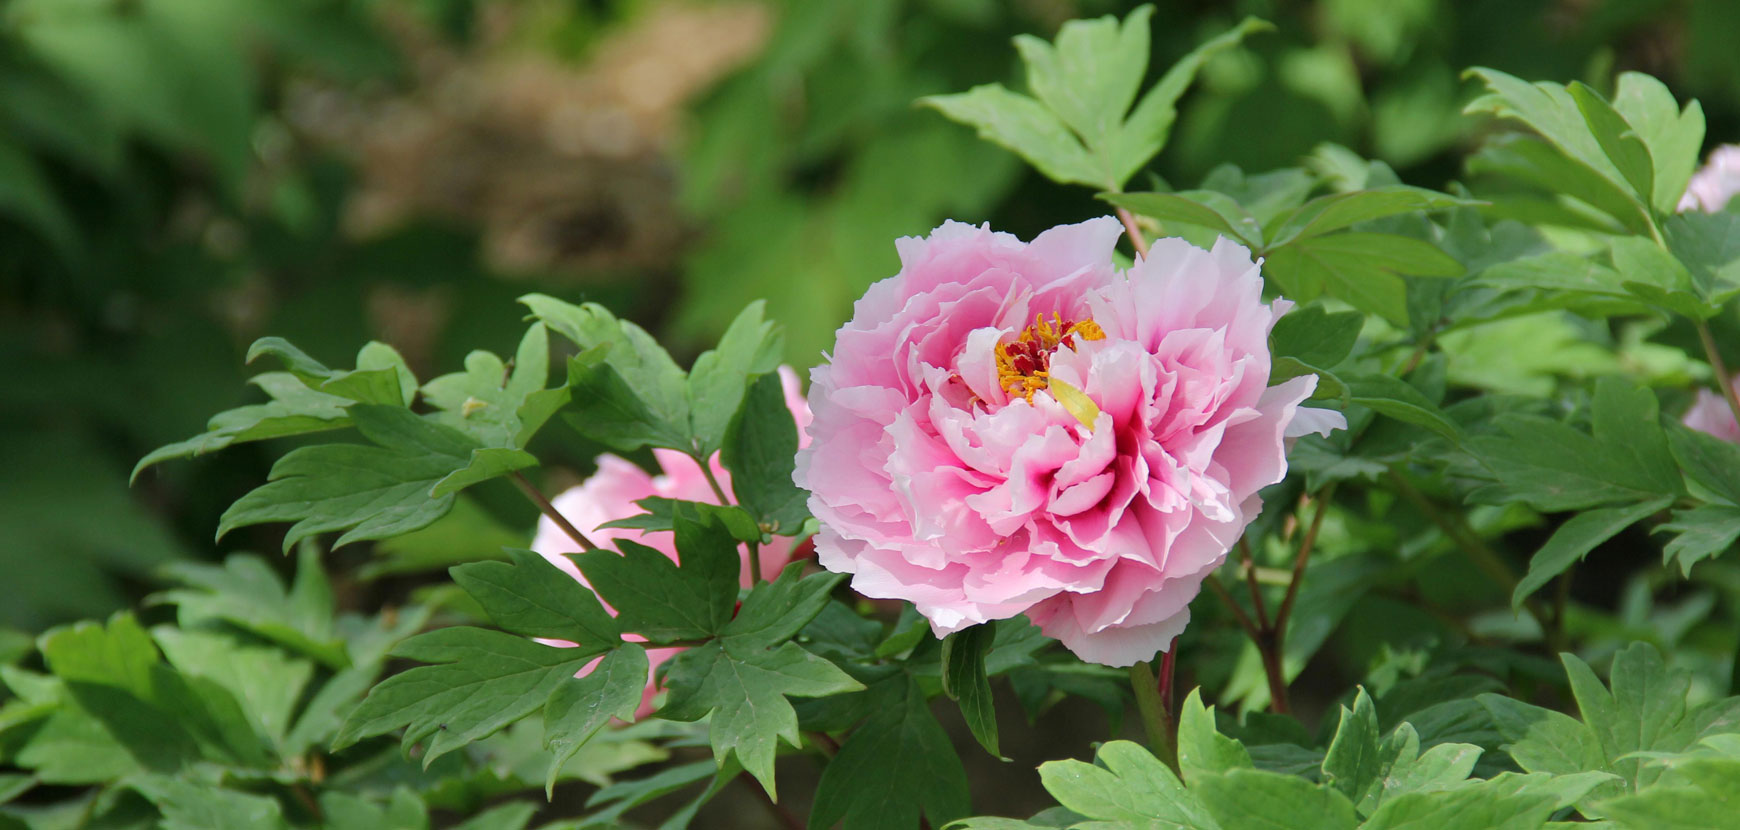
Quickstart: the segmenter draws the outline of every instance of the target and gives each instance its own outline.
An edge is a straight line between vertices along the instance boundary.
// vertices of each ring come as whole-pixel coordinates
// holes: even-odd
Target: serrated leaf
[[[964,719],[975,738],[986,751],[997,757],[1001,757],[995,711],[984,660],[993,640],[995,630],[993,625],[979,624],[953,633],[944,639],[941,648],[942,678],[943,690],[947,696],[958,702]]]
[[[1652,203],[1654,188],[1654,166],[1648,149],[1632,126],[1608,102],[1592,89],[1580,82],[1572,82],[1567,91],[1584,118],[1586,126],[1594,136],[1602,151],[1643,203]]]
[[[1554,801],[1547,796],[1516,794],[1504,795],[1487,791],[1478,785],[1447,790],[1405,793],[1387,801],[1361,826],[1362,830],[1538,830],[1554,812]]]
[[[1016,154],[1053,181],[1103,187],[1110,183],[1110,175],[1098,167],[1088,152],[1060,119],[1038,101],[994,83],[977,86],[964,93],[923,97],[918,103],[935,109],[950,119],[976,128],[979,136]]]
[[[1668,426],[1666,435],[1672,456],[1687,479],[1693,486],[1693,494],[1703,499],[1716,501],[1733,506],[1740,506],[1740,446],[1700,431],[1676,423]]]
[[[1639,503],[1585,511],[1572,517],[1559,526],[1543,547],[1532,556],[1527,574],[1519,580],[1511,599],[1513,609],[1519,608],[1528,597],[1583,558],[1588,552],[1637,522],[1666,508],[1673,502],[1673,497],[1666,496]]]
[[[472,435],[480,445],[501,451],[521,450],[555,411],[566,404],[570,389],[565,385],[546,390],[549,373],[549,342],[546,326],[536,322],[523,336],[510,369],[498,356],[486,351],[473,351],[465,358],[465,370],[435,378],[422,386],[423,397],[438,410],[437,419],[445,425]],[[514,466],[500,472],[536,464],[536,460],[528,455]]]
[[[540,294],[529,294],[519,298],[540,321],[576,344],[585,352],[597,349],[602,361],[644,401],[647,408],[660,422],[686,427],[689,422],[688,395],[685,374],[648,332],[631,323],[619,320],[602,306],[591,302],[577,306]]]
[[[1160,828],[1164,830],[1217,830],[1220,826],[1193,788],[1188,792],[1174,774],[1145,749],[1129,741],[1109,741],[1098,748],[1095,765],[1073,760],[1051,761],[1039,766],[1040,777],[1047,791],[1069,810],[1092,819],[1135,822],[1136,826]]]
[[[434,486],[452,472],[466,467],[477,444],[465,434],[422,418],[401,407],[358,404],[348,409],[359,430],[377,446],[333,444],[299,448],[280,459],[272,468],[271,481],[240,498],[220,518],[218,537],[236,528],[265,522],[294,521],[284,540],[286,552],[299,540],[324,532],[345,530],[333,547],[359,541],[384,538],[424,527],[448,511],[454,496],[431,497]]]
[[[1180,711],[1177,735],[1177,753],[1180,772],[1186,783],[1193,783],[1202,776],[1237,768],[1254,768],[1250,754],[1238,741],[1220,734],[1215,726],[1214,707],[1204,707],[1201,700],[1200,689],[1193,689],[1184,701]]]
[[[1224,828],[1269,827],[1308,827],[1320,830],[1352,830],[1357,823],[1353,806],[1346,796],[1329,786],[1314,784],[1301,777],[1251,769],[1236,769],[1204,777],[1192,787],[1204,806]]]
[[[774,581],[759,584],[743,599],[740,607],[720,633],[721,639],[732,648],[770,648],[791,639],[822,611],[829,601],[832,590],[846,578],[844,574],[820,573],[807,577],[801,576],[806,563],[794,562],[787,566]]]
[[[1264,257],[1264,273],[1289,297],[1304,302],[1326,294],[1400,326],[1408,326],[1407,283],[1395,273],[1363,258],[1317,247],[1319,240],[1311,239],[1271,249]]]
[[[248,381],[264,391],[270,399],[269,403],[243,406],[219,413],[209,420],[205,432],[185,440],[157,448],[137,462],[131,476],[134,481],[144,469],[165,460],[198,456],[218,451],[234,444],[336,429],[351,425],[345,407],[352,402],[345,398],[311,389],[294,375],[287,372],[270,372],[253,377]]]
[[[1497,482],[1477,490],[1471,498],[1492,502],[1524,501],[1543,511],[1575,510],[1621,502],[1633,503],[1681,493],[1680,474],[1670,452],[1666,436],[1657,421],[1658,411],[1654,393],[1615,377],[1598,380],[1593,403],[1593,429],[1589,435],[1562,423],[1531,415],[1503,414],[1492,421],[1500,434],[1473,438],[1469,444]]]
[[[263,830],[289,829],[278,802],[273,798],[165,776],[146,776],[129,781],[130,786],[142,794],[162,812],[160,827],[164,830],[231,830],[236,827]]]
[[[964,815],[970,807],[966,773],[945,731],[931,713],[923,693],[912,679],[901,674],[870,689],[873,701],[871,716],[847,738],[837,755],[828,762],[818,783],[808,825],[813,830],[831,827],[842,821],[845,830],[905,830],[918,824],[921,816],[936,828]]]
[[[686,451],[690,445],[686,408],[680,422],[656,411],[642,396],[641,390],[630,383],[609,360],[609,354],[621,347],[607,343],[585,351],[568,361],[568,382],[571,393],[571,403],[563,418],[583,435],[623,451],[631,451],[647,445]]]
[[[552,796],[555,783],[565,763],[614,717],[627,722],[633,722],[649,680],[649,661],[644,649],[632,642],[615,647],[587,675],[556,686],[545,705],[543,743],[552,753],[545,784],[547,797]]]
[[[726,442],[728,429],[744,405],[746,393],[759,375],[762,381],[771,380],[775,390],[779,388],[777,376],[772,374],[784,344],[775,326],[764,319],[764,303],[756,300],[733,320],[715,349],[707,351],[697,358],[687,378],[687,393],[690,400],[691,430],[695,445],[688,451],[697,458],[708,458]]]
[[[1688,576],[1693,565],[1702,560],[1726,552],[1740,536],[1740,508],[1727,505],[1703,505],[1692,509],[1675,511],[1669,521],[1656,528],[1653,532],[1677,534],[1664,547],[1662,564],[1678,561],[1683,576]]]
[[[455,627],[429,632],[404,641],[392,652],[396,656],[432,664],[413,668],[380,682],[345,720],[333,742],[334,751],[402,727],[406,728],[403,742],[406,747],[429,740],[422,759],[425,766],[440,756],[493,733],[541,707],[557,686],[570,679],[587,663],[607,649],[605,644],[560,648],[545,646],[515,635],[479,628]]]
[[[1710,213],[1690,211],[1670,217],[1664,222],[1662,229],[1670,252],[1684,267],[1699,297],[1709,304],[1719,306],[1740,293],[1740,213],[1725,211]]]
[[[764,537],[754,518],[740,507],[655,497],[637,500],[635,504],[648,512],[600,524],[599,528],[618,528],[635,529],[650,532],[673,531],[679,516],[692,522],[720,524],[735,539],[745,542],[758,542]]]
[[[1427,428],[1453,441],[1461,441],[1461,429],[1416,388],[1404,381],[1388,375],[1363,374],[1343,377],[1348,387],[1349,400],[1395,419]]]
[[[1612,103],[1615,110],[1623,117],[1646,147],[1653,163],[1654,185],[1652,201],[1659,214],[1673,214],[1697,163],[1705,132],[1705,119],[1700,104],[1694,100],[1681,109],[1670,90],[1660,81],[1648,75],[1636,72],[1626,72],[1619,75]]]
[[[680,721],[694,721],[710,715],[709,736],[716,762],[722,763],[734,756],[771,796],[777,799],[773,767],[779,739],[793,746],[800,746],[797,718],[787,697],[819,697],[861,690],[864,686],[827,661],[789,642],[770,650],[749,649],[737,650],[715,642],[684,651],[672,659],[666,680],[671,695],[659,716]]]
[[[1382,772],[1378,757],[1379,740],[1375,707],[1361,686],[1357,691],[1353,710],[1341,707],[1341,720],[1322,763],[1322,771],[1326,782],[1351,799],[1358,799],[1372,784]]]
[[[281,751],[297,704],[313,675],[313,665],[308,661],[292,658],[279,649],[244,644],[229,636],[205,631],[160,626],[152,629],[152,635],[170,664],[184,675],[207,679],[228,691],[242,707],[260,739]]]
[[[1173,64],[1141,99],[1130,113],[1123,126],[1108,143],[1104,153],[1110,161],[1116,182],[1120,186],[1139,170],[1164,147],[1177,116],[1176,105],[1203,65],[1216,55],[1236,47],[1251,34],[1275,30],[1273,24],[1247,16],[1230,29],[1204,42]]]
[[[662,552],[627,540],[617,541],[621,554],[600,549],[572,556],[594,590],[618,612],[615,622],[622,631],[638,633],[657,643],[706,638],[718,633],[732,618],[742,567],[736,541],[719,524],[701,524],[678,518],[675,531],[678,554],[684,564],[680,567]]]
[[[523,550],[508,550],[512,563],[493,561],[455,566],[451,571],[452,579],[483,608],[493,622],[504,629],[524,636],[562,640],[613,649],[619,641],[619,631],[616,621],[600,604],[596,595],[537,553]]]
[[[785,535],[797,535],[810,517],[807,505],[808,494],[792,481],[799,441],[795,421],[786,404],[780,378],[773,374],[764,374],[751,385],[727,431],[720,460],[731,473],[731,491],[737,501],[767,532]]]
[[[230,624],[298,653],[308,656],[335,670],[351,665],[344,640],[336,636],[332,624],[332,597],[328,580],[320,565],[319,551],[307,544],[299,553],[295,584],[288,592],[272,567],[258,557],[248,554],[231,554],[221,567],[199,563],[176,563],[164,569],[170,577],[191,587],[174,589],[155,596],[155,600],[176,605],[181,626],[193,628],[214,620]]]

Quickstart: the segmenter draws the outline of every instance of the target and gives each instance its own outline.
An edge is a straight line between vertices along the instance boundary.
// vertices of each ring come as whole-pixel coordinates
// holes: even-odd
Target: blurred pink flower
[[[1740,145],[1723,145],[1712,151],[1704,165],[1690,179],[1686,191],[1678,205],[1678,211],[1698,210],[1706,212],[1715,212],[1723,210],[1731,198],[1740,192]]]
[[[1048,230],[1031,242],[951,221],[925,237],[898,240],[901,272],[870,287],[840,332],[830,362],[812,371],[810,446],[799,453],[795,480],[811,492],[810,508],[821,524],[816,551],[823,567],[854,575],[853,587],[865,596],[911,600],[939,635],[1022,612],[1083,659],[1115,666],[1150,659],[1186,626],[1188,603],[1261,507],[1258,490],[1284,477],[1287,438],[1344,426],[1340,413],[1298,408],[1317,383],[1309,374],[1269,388],[1268,330],[1291,303],[1262,303],[1262,280],[1246,249],[1223,239],[1207,252],[1179,239],[1160,239],[1128,274],[1115,271],[1111,257],[1121,224],[1104,218]]]
[[[1740,444],[1740,425],[1722,394],[1708,389],[1700,389],[1693,405],[1685,414],[1682,421],[1685,426],[1708,434],[1729,442]],[[1736,375],[1734,382],[1740,384],[1740,375]]]
[[[689,456],[672,450],[654,449],[654,455],[664,473],[655,477],[627,460],[608,454],[597,457],[597,471],[581,484],[564,491],[551,500],[555,508],[594,543],[613,550],[615,540],[625,539],[656,549],[677,562],[673,533],[598,527],[602,524],[645,512],[633,502],[650,496],[718,504],[698,464]],[[530,548],[584,585],[590,585],[567,554],[580,552],[579,545],[547,517],[541,517]],[[790,537],[776,537],[759,552],[763,579],[773,580],[795,558],[799,548]],[[798,425],[800,445],[807,441],[803,431],[811,417],[794,370],[781,366],[779,372],[787,403]],[[679,647],[649,648],[649,679],[636,717],[643,717],[654,710],[652,702],[659,689],[653,678],[659,665],[683,650]],[[712,471],[725,491],[731,493],[731,479],[716,455],[711,460]],[[740,547],[742,587],[755,583],[749,569],[747,547]],[[584,677],[598,664],[595,659],[577,674]],[[544,640],[546,644],[569,647],[572,643]],[[628,641],[643,641],[638,635],[624,635]],[[617,612],[605,602],[605,608],[613,615]]]

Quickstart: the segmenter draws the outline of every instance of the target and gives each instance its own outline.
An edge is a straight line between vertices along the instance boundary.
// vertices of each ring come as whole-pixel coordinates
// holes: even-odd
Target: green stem
[[[1150,663],[1138,662],[1130,667],[1129,674],[1138,709],[1152,750],[1176,774],[1179,770],[1176,748],[1176,725],[1162,698],[1158,683]]]
[[[732,499],[727,495],[711,469],[711,465],[708,460],[691,456],[699,466],[705,479],[721,506],[729,506],[733,504]]]
[[[1707,321],[1698,319],[1696,326],[1705,355],[1715,374],[1716,383],[1736,420],[1740,422],[1740,398],[1737,394],[1730,375],[1720,355]]]
[[[554,522],[585,551],[597,550],[597,546],[582,533],[564,516],[555,508],[553,504],[520,473],[516,471],[511,474],[512,479],[525,495],[539,507],[540,511]]]

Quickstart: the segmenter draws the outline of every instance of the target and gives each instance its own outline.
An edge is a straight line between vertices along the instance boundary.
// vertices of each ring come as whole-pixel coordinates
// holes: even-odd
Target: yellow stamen
[[[1074,347],[1074,337],[1092,341],[1103,340],[1106,335],[1102,328],[1091,319],[1066,323],[1055,311],[1047,321],[1043,314],[1035,314],[1034,324],[1024,329],[1016,341],[997,345],[995,357],[1000,386],[1012,396],[1019,396],[1031,404],[1034,392],[1049,389],[1049,357],[1060,346]]]

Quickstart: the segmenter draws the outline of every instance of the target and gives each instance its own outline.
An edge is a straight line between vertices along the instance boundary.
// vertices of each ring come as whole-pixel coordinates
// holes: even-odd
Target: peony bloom
[[[1729,442],[1740,444],[1740,425],[1722,394],[1708,389],[1700,389],[1696,401],[1683,417],[1682,423],[1689,428],[1703,432]],[[1736,376],[1734,383],[1740,383],[1740,376]]]
[[[664,473],[654,477],[627,460],[608,454],[597,457],[597,471],[583,483],[552,498],[554,507],[593,542],[603,547],[614,547],[614,540],[625,539],[656,549],[674,561],[678,560],[672,533],[598,527],[602,524],[645,512],[633,502],[650,497],[719,503],[696,461],[677,451],[658,449],[652,450]],[[580,552],[579,545],[550,519],[541,516],[531,548],[585,586],[588,582],[567,554]],[[795,558],[796,546],[790,537],[775,537],[773,543],[762,546],[759,555],[763,579],[773,580]],[[801,443],[810,415],[794,371],[782,366],[779,371],[787,403],[797,423]],[[642,718],[653,710],[653,699],[659,689],[653,678],[658,666],[684,649],[678,647],[648,648],[649,678],[637,716]],[[716,455],[711,460],[712,470],[726,493],[731,493],[731,479]],[[740,547],[742,586],[749,587],[755,581],[749,570],[747,547]],[[593,661],[579,672],[580,677],[590,672],[598,661]],[[546,641],[553,645],[573,645],[557,641]],[[606,611],[617,613],[605,602]],[[639,641],[634,634],[624,638]]]
[[[1259,271],[1244,248],[1223,239],[1209,252],[1177,239],[1162,239],[1128,274],[1115,271],[1111,258],[1121,224],[1104,217],[1047,231],[1029,243],[985,228],[947,222],[927,238],[898,240],[902,271],[870,288],[841,329],[830,361],[812,371],[810,445],[798,455],[796,477],[822,527],[815,543],[822,566],[853,575],[853,588],[869,597],[911,600],[939,636],[979,623],[1024,613],[1085,661],[1122,666],[1151,658],[1185,627],[1190,600],[1260,508],[1257,492],[1284,477],[1286,439],[1344,425],[1339,413],[1299,408],[1317,382],[1306,375],[1269,388],[1268,330],[1290,303],[1262,303]]]
[[[1740,192],[1740,145],[1724,145],[1712,151],[1705,164],[1690,179],[1686,191],[1678,205],[1678,211],[1698,210],[1706,212],[1715,212],[1723,210],[1733,196]]]

